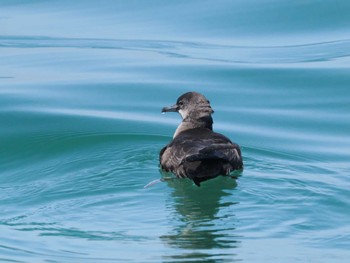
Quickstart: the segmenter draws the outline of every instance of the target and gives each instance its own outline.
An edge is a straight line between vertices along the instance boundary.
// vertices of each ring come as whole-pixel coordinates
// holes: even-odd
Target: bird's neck
[[[176,130],[173,137],[174,138],[180,133],[186,130],[188,130],[196,128],[206,128],[212,130],[212,126],[213,122],[211,115],[195,119],[187,118],[183,119],[183,120]]]

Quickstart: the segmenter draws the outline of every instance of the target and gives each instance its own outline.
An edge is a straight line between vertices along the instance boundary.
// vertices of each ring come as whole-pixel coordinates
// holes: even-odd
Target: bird
[[[185,93],[178,98],[176,104],[172,106],[162,108],[162,113],[171,112],[177,112],[182,116],[182,121],[176,130],[171,141],[166,146],[162,148],[159,154],[159,161],[161,170],[175,174],[179,178],[189,178],[199,187],[202,182],[218,177],[220,175],[230,175],[231,171],[243,169],[243,161],[240,146],[221,134],[213,131],[213,122],[212,115],[214,112],[208,99],[203,95],[197,92],[193,91]]]

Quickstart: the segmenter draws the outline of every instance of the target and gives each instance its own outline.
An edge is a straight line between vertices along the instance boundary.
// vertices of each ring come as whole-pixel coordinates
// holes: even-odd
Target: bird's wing
[[[206,159],[221,159],[226,161],[230,163],[234,163],[240,160],[241,159],[239,146],[235,144],[229,143],[213,143],[208,146],[200,147],[197,149],[198,151],[186,154],[185,158],[182,159],[181,163],[187,162],[191,162]],[[204,145],[199,145],[202,146]]]
[[[202,131],[198,130],[195,135],[190,132],[185,132],[176,137],[174,140],[161,150],[160,155],[160,162],[163,169],[174,172],[174,170],[181,167],[185,162],[192,162],[207,159],[221,159],[226,161],[234,166],[238,166],[242,161],[239,146],[233,143],[226,137],[220,134],[205,130]]]

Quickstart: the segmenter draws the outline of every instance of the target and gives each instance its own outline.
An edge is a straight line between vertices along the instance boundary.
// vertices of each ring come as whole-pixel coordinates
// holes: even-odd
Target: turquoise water
[[[4,1],[0,5],[0,260],[6,262],[335,262],[348,262],[350,241],[350,28],[350,1],[69,1]],[[180,94],[193,90],[206,94],[214,110],[214,128],[242,146],[245,168],[238,180],[219,178],[203,183],[199,189],[187,180],[177,180],[156,184],[144,190],[146,184],[161,177],[158,166],[158,152],[171,138],[180,120],[177,114],[160,114],[161,108],[174,103]]]

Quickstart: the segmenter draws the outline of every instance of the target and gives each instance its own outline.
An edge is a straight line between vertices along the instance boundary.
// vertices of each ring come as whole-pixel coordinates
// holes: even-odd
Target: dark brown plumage
[[[173,111],[179,112],[183,119],[182,122],[176,130],[172,141],[160,151],[160,165],[163,170],[174,173],[177,177],[184,178],[190,178],[199,187],[201,182],[217,177],[220,175],[229,175],[231,171],[243,168],[241,152],[239,145],[231,142],[226,136],[212,131],[212,119],[211,115],[213,111],[208,100],[202,95],[196,92],[188,92],[179,97],[176,104],[170,107],[163,108],[161,112],[168,112]]]

